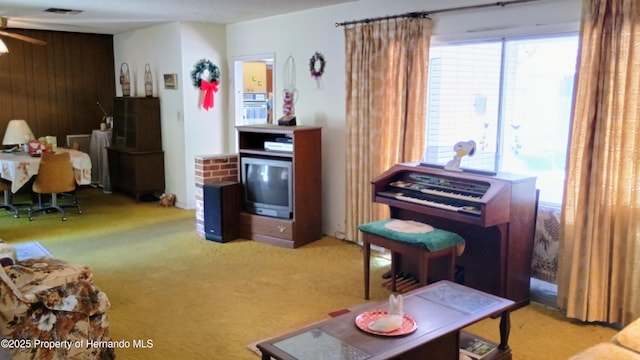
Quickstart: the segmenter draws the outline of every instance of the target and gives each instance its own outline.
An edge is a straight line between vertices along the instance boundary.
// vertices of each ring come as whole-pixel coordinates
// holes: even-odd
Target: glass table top
[[[361,360],[368,359],[370,355],[359,349],[351,345],[345,343],[326,333],[319,329],[313,329],[308,331],[284,340],[274,343],[273,345],[292,356],[298,359],[311,360]]]

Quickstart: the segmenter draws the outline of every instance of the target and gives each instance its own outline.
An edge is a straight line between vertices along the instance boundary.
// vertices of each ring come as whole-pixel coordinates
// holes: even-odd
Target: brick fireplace
[[[195,156],[195,163],[196,200],[196,228],[198,235],[204,238],[204,206],[203,185],[213,183],[224,181],[238,181],[238,154],[225,154],[221,155]]]

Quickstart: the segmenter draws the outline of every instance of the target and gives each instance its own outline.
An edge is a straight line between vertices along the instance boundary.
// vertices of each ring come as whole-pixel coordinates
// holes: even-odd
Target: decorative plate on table
[[[404,313],[403,322],[400,328],[390,332],[381,332],[372,330],[368,327],[370,323],[378,319],[387,315],[387,310],[375,310],[362,313],[356,317],[355,322],[357,327],[366,332],[373,334],[385,336],[400,336],[407,335],[414,332],[417,328],[417,324],[415,320]]]

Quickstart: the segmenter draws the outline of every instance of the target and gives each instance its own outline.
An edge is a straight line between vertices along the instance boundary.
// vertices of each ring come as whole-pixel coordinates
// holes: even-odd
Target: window
[[[578,47],[578,35],[478,42],[453,45],[433,46],[430,51],[427,115],[426,145],[423,163],[444,164],[453,158],[453,144],[459,141],[475,140],[477,146],[475,154],[462,160],[462,167],[490,171],[508,172],[536,176],[541,200],[561,204],[564,182],[566,155],[568,143],[574,79]]]

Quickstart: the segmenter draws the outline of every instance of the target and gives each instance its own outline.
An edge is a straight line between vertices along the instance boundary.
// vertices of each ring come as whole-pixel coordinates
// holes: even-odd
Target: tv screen
[[[291,173],[291,162],[287,161],[257,158],[242,158],[242,181],[244,186],[245,196],[245,210],[256,214],[286,218],[290,218],[292,210],[291,201],[292,188]]]

